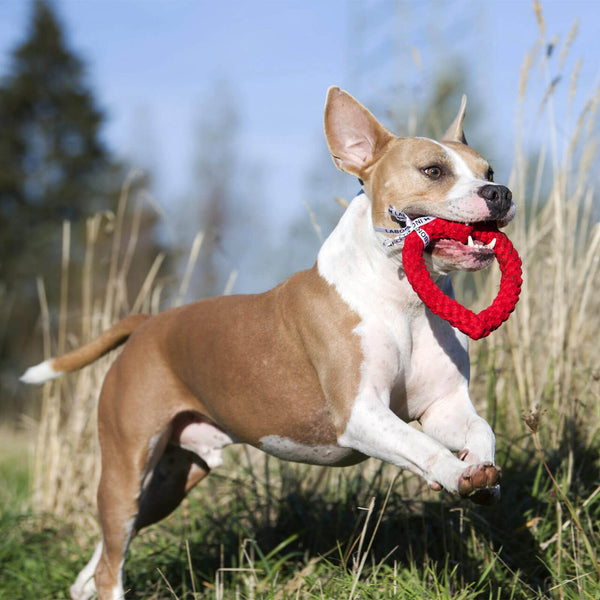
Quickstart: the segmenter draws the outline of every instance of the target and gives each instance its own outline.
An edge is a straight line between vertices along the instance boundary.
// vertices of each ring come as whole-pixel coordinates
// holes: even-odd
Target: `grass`
[[[172,599],[246,598],[251,599],[415,598],[466,599],[596,598],[599,587],[593,564],[579,530],[537,456],[512,443],[500,443],[499,460],[504,466],[506,484],[502,503],[489,510],[425,491],[415,477],[398,477],[394,469],[373,461],[348,469],[329,470],[286,463],[233,451],[227,458],[227,469],[215,472],[173,516],[142,534],[133,544],[126,569],[130,598]],[[0,529],[4,534],[0,552],[3,573],[0,598],[62,598],[96,543],[95,533],[82,540],[73,524],[53,516],[34,514],[18,507],[28,500],[23,490],[15,496],[17,511],[3,505]],[[593,491],[587,495],[569,494],[582,529],[592,535],[600,519],[600,489],[592,490],[598,474],[588,473],[588,478],[577,481],[581,491]],[[559,457],[549,466],[560,485],[569,467]],[[3,487],[15,478],[2,465]]]
[[[523,258],[525,278],[521,300],[512,318],[488,339],[472,345],[472,397],[497,434],[497,460],[504,472],[502,502],[487,509],[428,491],[420,480],[374,461],[347,469],[326,469],[278,462],[252,450],[230,449],[226,455],[226,467],[215,471],[170,518],[148,529],[134,542],[125,568],[129,598],[316,600],[414,598],[515,600],[600,598],[598,555],[600,540],[600,376],[596,336],[600,328],[600,239],[595,168],[597,163],[596,116],[600,95],[589,98],[577,120],[570,117],[578,73],[572,73],[567,115],[555,115],[556,69],[561,69],[572,36],[551,55],[547,52],[542,10],[536,5],[541,37],[534,52],[526,58],[522,75],[523,104],[536,65],[549,85],[540,103],[550,136],[534,156],[527,155],[523,139],[516,139],[514,166],[509,184],[522,210],[507,232]],[[62,599],[98,540],[94,498],[99,466],[94,414],[99,385],[111,357],[75,375],[44,386],[33,464],[21,460],[25,450],[9,442],[0,453],[0,598]],[[129,312],[156,311],[164,302],[165,283],[159,276],[162,257],[158,257],[141,287],[132,291],[129,281],[139,235],[139,209],[126,219],[131,181],[127,183],[114,216],[99,215],[89,220],[81,306],[67,307],[69,272],[69,227],[65,226],[62,308],[54,345],[43,287],[40,281],[46,354],[84,342]],[[496,292],[496,275],[457,278],[457,288],[469,305],[486,304]],[[188,267],[171,303],[181,303],[202,239],[200,235],[192,250]],[[97,240],[108,223],[112,230],[112,247],[105,265],[98,255]],[[107,281],[105,289],[94,289],[93,281]],[[521,113],[518,131],[522,133],[527,116]]]

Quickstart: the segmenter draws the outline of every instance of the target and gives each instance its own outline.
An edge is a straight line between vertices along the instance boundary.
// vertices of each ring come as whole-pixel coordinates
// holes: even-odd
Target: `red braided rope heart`
[[[415,231],[409,234],[404,241],[403,254],[403,267],[409,281],[417,294],[430,310],[473,339],[481,339],[499,327],[509,316],[514,309],[519,297],[522,281],[521,260],[507,236],[492,226],[479,224],[475,225],[466,225],[437,218],[419,227],[427,233],[431,239],[453,239],[466,244],[469,235],[486,244],[496,238],[495,254],[501,271],[501,280],[498,295],[489,307],[478,313],[472,312],[444,294],[433,281],[425,265],[423,256],[424,242]]]

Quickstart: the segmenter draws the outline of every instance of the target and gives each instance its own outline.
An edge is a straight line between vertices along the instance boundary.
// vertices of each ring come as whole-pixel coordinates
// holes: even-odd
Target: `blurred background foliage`
[[[0,277],[0,382],[3,392],[0,414],[12,418],[30,407],[20,401],[16,394],[18,375],[26,364],[39,358],[41,341],[39,324],[40,306],[36,277],[42,276],[52,319],[56,320],[60,291],[63,238],[62,221],[71,222],[70,262],[81,270],[86,218],[96,213],[113,211],[128,168],[113,157],[100,139],[104,116],[88,86],[84,62],[68,46],[64,33],[51,4],[38,0],[32,3],[31,19],[23,41],[13,51],[9,70],[0,83]],[[144,212],[142,233],[144,250],[139,257],[139,268],[132,275],[133,280],[143,276],[161,246],[155,234],[156,214],[148,210]],[[80,290],[77,281],[72,281],[71,290]],[[143,179],[137,184],[140,190],[145,186]]]

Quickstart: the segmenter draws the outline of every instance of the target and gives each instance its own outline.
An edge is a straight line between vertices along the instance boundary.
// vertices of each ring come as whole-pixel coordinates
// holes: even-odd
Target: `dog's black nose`
[[[478,189],[478,194],[485,199],[487,205],[490,211],[490,216],[493,218],[500,218],[506,215],[512,204],[512,192],[505,186],[497,184],[487,184]]]

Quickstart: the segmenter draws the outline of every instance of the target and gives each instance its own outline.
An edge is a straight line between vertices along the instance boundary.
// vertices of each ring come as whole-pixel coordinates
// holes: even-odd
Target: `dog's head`
[[[458,115],[441,140],[437,141],[425,138],[399,138],[385,127],[363,106],[350,95],[334,86],[328,90],[324,120],[326,139],[335,164],[340,169],[359,178],[372,203],[373,226],[391,228],[397,227],[387,209],[392,205],[412,218],[427,215],[464,223],[491,221],[502,227],[512,220],[516,211],[509,188],[493,182],[493,171],[488,162],[478,153],[467,145],[463,130],[466,102],[464,96]],[[450,240],[437,240],[428,249],[432,256],[434,269],[439,272],[447,272],[455,269],[476,270],[487,267],[494,258],[493,250],[477,243],[471,246]]]

